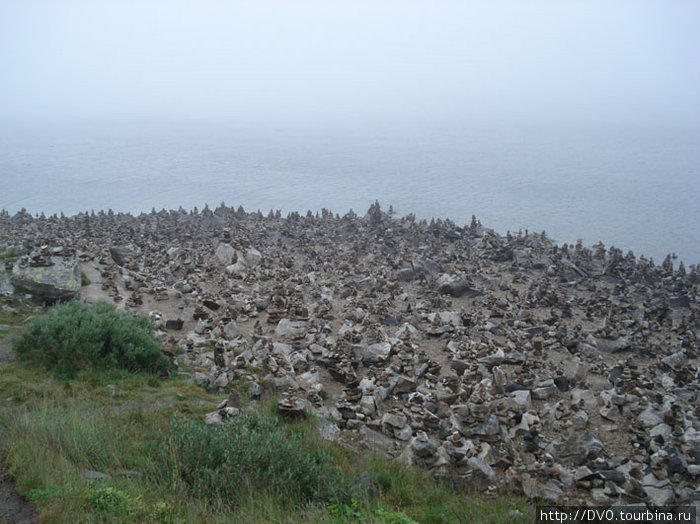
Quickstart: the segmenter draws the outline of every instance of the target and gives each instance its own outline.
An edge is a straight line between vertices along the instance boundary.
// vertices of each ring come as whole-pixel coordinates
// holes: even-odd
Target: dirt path
[[[0,462],[0,524],[23,524],[38,523],[39,521],[35,505],[29,502],[16,491],[15,484],[2,462]],[[12,359],[12,349],[8,338],[2,337],[0,340],[0,373],[3,373],[2,367]],[[0,425],[0,458],[2,455],[2,428]]]

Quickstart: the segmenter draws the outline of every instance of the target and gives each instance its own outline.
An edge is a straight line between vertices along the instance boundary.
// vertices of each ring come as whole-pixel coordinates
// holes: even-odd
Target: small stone
[[[83,477],[88,480],[107,480],[111,478],[110,475],[93,470],[85,469],[87,470],[83,470]]]
[[[184,321],[180,319],[168,319],[165,323],[165,329],[173,331],[177,331],[182,330],[184,323]]]
[[[238,327],[235,321],[232,320],[226,324],[223,328],[223,334],[228,340],[232,340],[236,338],[239,334]]]
[[[395,437],[399,440],[406,441],[410,439],[412,435],[413,431],[411,427],[412,426],[406,425],[398,431],[394,431]]]
[[[393,387],[391,388],[391,392],[396,395],[409,392],[414,391],[416,387],[416,381],[410,378],[403,375],[400,375],[396,377]]]
[[[559,502],[563,498],[564,494],[562,490],[557,485],[550,481],[545,484],[541,483],[534,479],[528,476],[522,479],[521,484],[523,491],[528,498],[535,499],[543,499],[555,503]]]
[[[385,413],[382,418],[381,422],[382,426],[389,426],[396,429],[401,429],[406,425],[407,419],[404,415],[395,413]]]
[[[577,410],[571,418],[572,428],[574,429],[581,430],[586,428],[588,423],[589,418],[587,413],[583,410]]]
[[[275,335],[281,339],[286,340],[293,340],[303,338],[307,333],[309,326],[309,322],[300,320],[293,320],[286,318],[282,318],[275,329]]]
[[[674,499],[674,494],[672,488],[660,488],[649,486],[644,486],[643,489],[645,493],[652,505],[657,506],[666,506],[672,504]]]
[[[672,427],[665,423],[661,423],[653,427],[649,432],[649,436],[653,438],[659,436],[663,437],[664,439],[668,439],[671,435],[673,430]]]
[[[618,407],[614,405],[605,406],[600,409],[599,412],[602,417],[606,419],[614,422],[618,421],[621,417],[621,413]]]
[[[223,425],[223,418],[219,412],[220,411],[215,411],[206,414],[204,421],[206,425]]]
[[[531,406],[531,395],[530,391],[526,390],[519,390],[511,393],[510,395],[515,401],[517,405],[527,411]]]
[[[216,379],[213,383],[212,385],[217,388],[225,388],[230,382],[230,380],[227,373],[221,373]]]
[[[467,462],[468,465],[472,470],[474,476],[473,478],[478,482],[492,483],[495,478],[496,474],[492,467],[483,459],[479,457],[470,457]]]

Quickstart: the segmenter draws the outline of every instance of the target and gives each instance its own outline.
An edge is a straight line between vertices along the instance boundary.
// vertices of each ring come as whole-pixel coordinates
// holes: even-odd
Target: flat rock
[[[309,321],[295,320],[287,318],[282,318],[278,323],[275,329],[275,335],[283,340],[292,340],[304,338],[309,328]]]

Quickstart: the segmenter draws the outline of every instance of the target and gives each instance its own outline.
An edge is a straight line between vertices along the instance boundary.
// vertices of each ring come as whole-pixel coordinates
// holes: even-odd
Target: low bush
[[[55,306],[44,314],[31,320],[24,330],[22,336],[14,341],[14,350],[20,360],[45,367],[61,377],[72,378],[79,371],[86,368],[119,368],[131,371],[166,372],[170,362],[161,350],[159,343],[152,338],[152,325],[147,318],[116,310],[106,303],[87,305],[74,301]]]
[[[301,434],[289,431],[279,421],[277,417],[255,413],[242,413],[225,426],[207,426],[200,422],[188,421],[177,418],[173,420],[168,445],[164,447],[169,453],[167,470],[173,471],[188,487],[192,494],[208,493],[227,505],[235,507],[246,500],[261,494],[268,494],[275,498],[295,504],[311,502],[329,502],[345,500],[347,492],[345,480],[339,468],[333,464],[332,458],[325,447],[305,442]]]

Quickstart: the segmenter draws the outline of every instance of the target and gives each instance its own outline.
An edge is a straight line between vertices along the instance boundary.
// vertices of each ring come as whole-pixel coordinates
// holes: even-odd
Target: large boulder
[[[436,281],[436,285],[440,294],[448,294],[457,298],[465,296],[468,297],[474,297],[482,294],[482,292],[472,287],[471,283],[466,276],[461,275],[441,274]]]
[[[48,301],[70,300],[78,296],[81,285],[81,277],[77,259],[64,259],[60,257],[51,257],[52,265],[32,266],[21,259],[15,263],[13,269],[12,284],[16,287],[24,290],[38,297]]]
[[[217,247],[215,253],[215,257],[217,262],[225,266],[231,265],[232,262],[236,253],[235,249],[231,245],[227,243],[220,243]]]
[[[136,257],[140,254],[140,250],[136,247],[132,245],[121,245],[119,246],[113,246],[109,248],[110,255],[116,264],[122,267],[126,266],[128,264]]]
[[[249,248],[245,251],[235,250],[236,262],[227,266],[226,267],[226,272],[233,275],[242,275],[250,269],[254,269],[260,265],[262,258],[262,254],[257,249]]]

